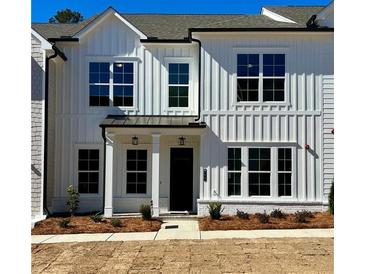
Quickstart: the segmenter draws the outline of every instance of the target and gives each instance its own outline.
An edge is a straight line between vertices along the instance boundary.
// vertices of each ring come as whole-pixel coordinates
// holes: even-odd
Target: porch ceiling
[[[113,115],[108,115],[100,125],[100,127],[105,128],[206,128],[206,122],[197,122],[194,120],[195,116],[135,116]]]

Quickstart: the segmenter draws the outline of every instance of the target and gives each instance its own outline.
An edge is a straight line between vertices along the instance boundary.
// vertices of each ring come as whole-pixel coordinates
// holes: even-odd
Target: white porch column
[[[112,217],[113,213],[113,159],[114,141],[108,136],[106,137],[105,166],[105,195],[104,200],[105,198],[104,211],[104,217],[108,217],[106,218]]]
[[[152,195],[153,209],[152,207],[154,217],[158,217],[159,215],[159,194],[160,176],[159,172],[160,152],[160,135],[158,134],[152,134]]]

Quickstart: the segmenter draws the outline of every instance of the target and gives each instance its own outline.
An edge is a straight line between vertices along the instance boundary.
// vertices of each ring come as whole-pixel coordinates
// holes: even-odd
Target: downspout
[[[52,45],[52,48],[54,52],[54,54],[50,56],[46,56],[45,69],[45,100],[44,133],[44,140],[43,147],[44,145],[43,167],[43,206],[45,211],[48,216],[49,212],[49,211],[47,207],[47,183],[48,175],[47,177],[48,171],[47,166],[48,162],[48,101],[49,79],[49,61],[54,58],[58,56],[64,60],[65,61],[67,61],[67,58],[64,53],[60,50],[54,45]]]
[[[104,146],[103,153],[104,154],[103,159],[103,189],[102,204],[102,208],[101,212],[104,212],[105,204],[105,184],[106,178],[105,180],[106,172],[105,170],[106,166],[106,140],[105,127],[102,127],[102,136],[104,144],[102,145]]]
[[[193,120],[197,121],[200,121],[201,117],[201,51],[202,45],[200,40],[198,39],[192,38],[192,33],[193,32],[189,31],[189,38],[190,42],[197,42],[199,46],[199,53],[198,57],[199,61],[198,68],[198,116]]]

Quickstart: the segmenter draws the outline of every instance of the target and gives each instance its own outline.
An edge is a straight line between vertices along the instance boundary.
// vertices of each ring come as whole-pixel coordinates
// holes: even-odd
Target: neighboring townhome
[[[235,214],[237,209],[253,212],[261,212],[279,208],[288,213],[302,209],[322,211],[327,209],[327,198],[333,179],[333,49],[333,2],[327,6],[263,7],[259,15],[207,15],[123,14],[111,8],[78,24],[56,24],[32,23],[34,96],[32,104],[35,122],[32,128],[34,165],[32,181],[34,214],[42,215],[41,207],[51,213],[67,211],[67,185],[74,185],[80,194],[80,212],[101,211],[106,218],[119,213],[136,213],[141,204],[152,204],[154,216],[183,212],[201,215],[208,215],[207,204],[212,201],[222,201],[225,214]],[[41,199],[44,179],[44,206]],[[46,147],[40,146],[45,137]],[[42,157],[46,164],[42,167]]]

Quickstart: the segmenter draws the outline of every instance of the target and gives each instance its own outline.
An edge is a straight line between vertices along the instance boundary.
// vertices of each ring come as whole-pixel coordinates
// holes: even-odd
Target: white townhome
[[[33,191],[34,216],[42,216],[42,206],[50,212],[66,211],[67,186],[73,184],[80,192],[80,212],[101,211],[107,218],[117,213],[137,213],[141,204],[152,203],[154,215],[186,211],[206,216],[208,201],[223,202],[225,213],[234,214],[238,208],[252,213],[277,208],[290,212],[302,209],[321,211],[327,209],[327,196],[333,180],[333,30],[333,2],[327,6],[263,7],[259,15],[179,15],[157,14],[122,14],[112,8],[78,24],[32,24],[33,58],[41,51],[39,77],[33,69],[33,80],[39,84],[32,86],[32,92],[41,91],[40,110],[34,109],[33,113],[40,113],[40,128],[32,128],[35,146],[39,139],[47,145],[34,150],[33,158],[40,167],[31,184],[40,186]],[[45,205],[40,201],[44,195]]]

